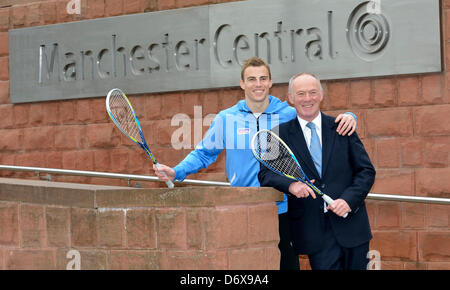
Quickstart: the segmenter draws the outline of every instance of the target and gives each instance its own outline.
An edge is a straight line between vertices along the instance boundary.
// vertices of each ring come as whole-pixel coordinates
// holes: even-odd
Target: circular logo
[[[386,46],[390,38],[390,33],[389,23],[379,7],[375,10],[373,6],[373,1],[368,1],[360,4],[351,13],[347,23],[347,40],[354,54],[360,58],[367,61],[373,61],[381,57]]]

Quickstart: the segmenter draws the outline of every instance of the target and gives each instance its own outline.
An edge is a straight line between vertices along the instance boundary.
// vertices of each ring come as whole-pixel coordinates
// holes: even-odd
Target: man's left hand
[[[351,211],[351,209],[345,200],[341,199],[336,199],[332,205],[328,205],[327,208],[327,209],[332,211],[337,215],[342,217],[347,213]]]
[[[356,121],[352,115],[350,114],[342,114],[338,115],[335,121],[335,123],[339,123],[336,132],[337,130],[338,134],[343,136],[347,134],[348,134],[348,136],[352,135],[355,132],[356,128]]]

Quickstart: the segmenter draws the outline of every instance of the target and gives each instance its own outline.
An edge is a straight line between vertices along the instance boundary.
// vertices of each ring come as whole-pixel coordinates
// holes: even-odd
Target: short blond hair
[[[245,60],[242,66],[241,71],[241,80],[244,80],[244,74],[245,70],[249,67],[258,67],[263,66],[267,68],[269,75],[270,80],[271,78],[271,73],[269,65],[262,59],[260,57],[256,57],[256,56]]]

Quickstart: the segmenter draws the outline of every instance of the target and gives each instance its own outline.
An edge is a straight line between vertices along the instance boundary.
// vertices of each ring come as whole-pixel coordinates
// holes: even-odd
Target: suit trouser
[[[299,262],[299,258],[296,254],[294,249],[292,245],[292,241],[289,224],[288,215],[287,213],[283,213],[278,215],[279,223],[279,231],[280,241],[278,245],[280,251],[281,257],[280,266],[280,270],[300,270]]]
[[[366,270],[369,259],[366,257],[369,250],[369,242],[363,244],[353,248],[346,248],[339,245],[333,233],[328,215],[332,213],[325,213],[325,219],[326,235],[323,242],[324,242],[322,249],[317,253],[308,256],[312,270]]]

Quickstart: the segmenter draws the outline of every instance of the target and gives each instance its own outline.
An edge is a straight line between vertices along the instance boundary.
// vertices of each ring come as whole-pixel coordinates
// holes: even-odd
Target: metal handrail
[[[21,171],[35,172],[40,178],[40,173],[60,174],[65,175],[81,176],[105,178],[123,179],[127,180],[129,185],[131,180],[138,181],[148,181],[152,182],[159,181],[158,177],[154,176],[135,175],[103,172],[72,170],[48,168],[4,165],[0,165],[0,170]],[[415,202],[416,203],[445,204],[450,205],[450,198],[443,198],[427,197],[413,196],[397,195],[385,194],[369,193],[367,197],[368,199],[388,201]],[[205,186],[230,186],[230,183],[226,182],[212,181],[186,179],[183,181],[174,181],[178,183]]]

